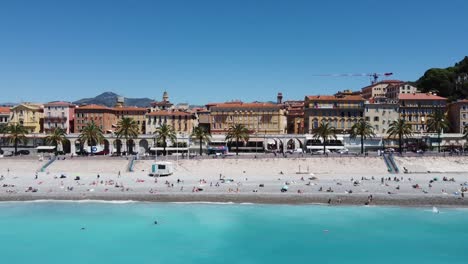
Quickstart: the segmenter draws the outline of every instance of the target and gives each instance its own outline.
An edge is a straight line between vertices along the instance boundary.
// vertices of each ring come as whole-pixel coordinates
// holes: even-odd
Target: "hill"
[[[426,71],[424,75],[415,82],[415,85],[419,88],[424,92],[428,92],[435,91],[441,96],[449,98],[450,101],[455,101],[459,99],[463,99],[468,98],[468,56],[465,56],[465,58],[451,67],[445,68],[432,68]]]
[[[75,101],[73,103],[78,105],[87,104],[95,104],[104,105],[109,107],[113,107],[116,103],[119,96],[118,94],[111,92],[105,92],[93,98],[86,98]],[[125,104],[126,106],[149,107],[151,102],[155,101],[149,98],[125,98]]]

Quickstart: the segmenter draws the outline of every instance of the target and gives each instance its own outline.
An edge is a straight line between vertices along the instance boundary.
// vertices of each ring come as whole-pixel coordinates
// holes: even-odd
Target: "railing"
[[[134,171],[134,167],[136,158],[135,156],[131,158],[128,165],[127,171],[129,172],[133,172]]]
[[[392,173],[396,173],[394,171],[394,169],[389,160],[386,154],[383,154],[383,158],[388,170],[388,172]]]
[[[53,156],[46,164],[41,167],[40,171],[43,172],[45,171],[47,167],[53,163],[56,159],[56,156]]]
[[[393,157],[393,154],[389,154],[389,156],[388,157],[391,164],[395,173],[399,173],[399,169]]]

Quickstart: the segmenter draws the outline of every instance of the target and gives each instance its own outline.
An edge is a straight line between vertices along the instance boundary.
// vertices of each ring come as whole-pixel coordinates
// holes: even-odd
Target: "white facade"
[[[399,117],[398,108],[398,104],[380,103],[373,103],[375,104],[366,103],[364,107],[364,114],[365,120],[369,122],[374,128],[374,133],[380,135],[386,135],[388,131],[390,123],[398,119]]]
[[[65,102],[52,102],[44,105],[44,132],[50,132],[56,128],[60,128],[64,129],[67,134],[71,132],[70,124],[72,124],[74,117],[74,112],[75,106],[69,103]]]

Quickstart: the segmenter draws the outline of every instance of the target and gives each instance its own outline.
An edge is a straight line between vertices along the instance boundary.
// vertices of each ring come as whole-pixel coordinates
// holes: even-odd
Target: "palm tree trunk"
[[[238,146],[239,142],[238,138],[236,138],[236,155],[238,155]]]
[[[402,153],[402,135],[399,135],[399,151],[401,155]]]
[[[200,136],[199,140],[200,148],[199,152],[200,150],[200,156],[202,156],[202,139]]]
[[[362,134],[361,136],[361,154],[365,153],[364,152],[364,139]]]
[[[441,141],[440,136],[441,134],[439,130],[438,135],[438,151],[440,154],[441,151],[441,147],[440,149],[441,145]]]
[[[15,151],[14,155],[16,156],[17,155],[17,151],[18,139],[15,139],[14,142]]]
[[[326,152],[326,141],[324,137],[323,139],[323,152],[324,156]]]

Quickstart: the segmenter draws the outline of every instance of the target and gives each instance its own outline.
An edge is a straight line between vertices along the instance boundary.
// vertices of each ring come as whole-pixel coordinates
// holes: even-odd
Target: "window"
[[[377,116],[375,116],[373,121],[376,122],[380,121],[379,120],[379,117]]]

